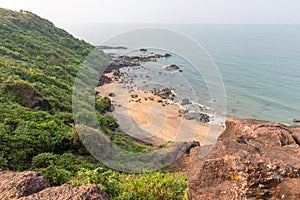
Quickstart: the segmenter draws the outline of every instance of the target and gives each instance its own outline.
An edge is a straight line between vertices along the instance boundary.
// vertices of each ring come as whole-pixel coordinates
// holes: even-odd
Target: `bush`
[[[82,170],[77,173],[77,175],[70,180],[71,184],[79,185],[91,183],[97,184],[101,190],[105,191],[113,199],[126,200],[133,199],[133,200],[137,199],[146,200],[150,199],[154,200],[167,199],[171,200],[180,199],[187,199],[187,176],[183,173],[174,174],[170,173],[166,173],[154,172],[142,174],[135,174],[129,175],[117,172],[103,168],[98,168],[94,170]]]
[[[111,106],[111,102],[110,98],[106,97],[104,97],[96,96],[95,101],[95,108],[98,112],[103,113],[106,111],[110,110]]]

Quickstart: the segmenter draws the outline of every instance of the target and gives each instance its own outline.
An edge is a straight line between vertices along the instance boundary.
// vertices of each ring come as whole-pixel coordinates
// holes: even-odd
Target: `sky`
[[[175,23],[179,24],[184,23],[211,24],[300,24],[300,0],[87,0],[83,1],[67,0],[0,0],[0,7],[15,10],[26,10],[37,14],[42,17],[46,18],[58,25],[63,27],[70,24],[79,23]]]

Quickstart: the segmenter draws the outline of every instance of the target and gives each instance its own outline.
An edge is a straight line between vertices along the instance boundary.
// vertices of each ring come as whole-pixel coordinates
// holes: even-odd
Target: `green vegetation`
[[[52,185],[59,185],[65,183],[80,185],[87,183],[95,183],[114,199],[179,199],[186,198],[186,176],[182,174],[176,174],[157,172],[136,175],[117,172],[102,165],[95,160],[83,146],[75,129],[72,111],[72,92],[74,79],[81,64],[85,58],[94,48],[90,44],[78,39],[61,29],[55,27],[52,23],[29,12],[15,12],[0,8],[0,113],[0,169],[20,171],[25,170],[37,170],[49,180]],[[118,131],[116,120],[105,112],[110,106],[110,100],[106,97],[96,97],[95,104],[98,122],[104,131],[112,140],[114,144],[134,153],[141,153],[151,151],[150,147],[140,144],[130,137]],[[43,108],[35,105],[33,101],[39,101],[44,100],[49,103],[51,107]],[[76,114],[88,122],[90,114],[84,111]],[[101,60],[104,64],[108,58],[103,52],[99,52]],[[83,77],[81,85],[87,84],[89,80]],[[83,106],[86,102],[81,102]]]

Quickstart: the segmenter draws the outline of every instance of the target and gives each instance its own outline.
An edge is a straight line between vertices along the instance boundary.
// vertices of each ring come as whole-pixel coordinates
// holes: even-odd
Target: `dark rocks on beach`
[[[143,48],[141,49],[140,50],[140,51],[145,52],[148,50]]]
[[[105,75],[103,75],[100,79],[97,86],[101,86],[105,84],[110,83],[113,81],[112,78]]]
[[[187,110],[183,109],[179,109],[179,111],[177,111],[181,114],[184,114],[188,112]]]
[[[109,93],[108,96],[111,97],[115,97],[115,93]]]
[[[121,61],[115,60],[117,61],[113,61],[106,67],[108,68],[106,68],[104,73],[109,73],[113,71],[113,70],[117,70],[126,66],[125,64],[121,63],[119,62]]]
[[[289,127],[289,126],[251,119],[226,119],[226,129],[219,137],[215,145],[211,147],[206,155],[199,157],[199,153],[203,147],[196,147],[191,150],[191,163],[188,170],[188,193],[189,199],[218,199],[222,200],[233,199],[299,199],[300,195],[300,145],[294,138],[295,135],[300,133],[300,127]]]
[[[187,98],[183,99],[182,100],[181,105],[186,105],[190,104],[190,103],[189,99],[185,99]]]
[[[119,76],[121,75],[119,69],[115,69],[114,71],[113,69],[113,76],[117,77],[121,77]]]
[[[187,120],[191,120],[195,119],[195,116],[190,114],[185,115],[183,117]]]
[[[175,71],[180,69],[177,65],[173,64],[171,65],[165,66],[165,70],[170,71]]]
[[[164,57],[171,57],[172,55],[168,53],[166,53],[165,52]]]
[[[204,113],[197,113],[196,115],[196,119],[201,122],[206,123],[210,121],[210,119],[208,115]]]
[[[137,94],[133,94],[132,93],[131,98],[137,98],[139,96]]]
[[[164,102],[160,99],[156,101],[159,103],[163,103]]]
[[[148,97],[149,100],[154,101],[154,97]]]
[[[153,90],[152,94],[153,92],[153,94],[158,96],[162,98],[163,99],[170,99],[171,97],[173,98],[176,96],[171,92],[173,91],[169,88],[163,88],[159,90]]]

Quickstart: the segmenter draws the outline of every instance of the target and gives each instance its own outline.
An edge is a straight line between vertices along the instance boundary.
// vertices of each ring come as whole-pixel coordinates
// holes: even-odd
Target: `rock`
[[[180,69],[177,65],[173,64],[171,65],[165,66],[165,70],[170,71],[174,71]]]
[[[97,85],[97,86],[101,86],[105,84],[112,83],[113,82],[112,78],[105,75],[103,75],[100,79]]]
[[[33,109],[38,107],[39,108],[44,111],[47,111],[51,109],[51,106],[48,100],[43,97],[29,82],[21,80],[22,81],[17,80],[7,84],[4,89],[4,93],[11,94],[15,96],[15,101],[21,105],[21,106]]]
[[[66,199],[82,200],[80,199],[101,200],[109,200],[108,195],[100,190],[96,185],[91,184],[78,187],[66,184],[61,186],[55,187],[51,187],[48,181],[42,176],[38,172],[30,171],[21,172],[1,171],[0,174],[0,199],[6,200],[11,199],[30,200],[51,199],[55,200]]]
[[[179,111],[177,111],[181,114],[184,114],[188,112],[187,110],[183,109],[179,109]]]
[[[293,122],[296,123],[300,123],[300,120],[296,119],[293,119]]]
[[[198,155],[193,156],[188,171],[188,191],[189,199],[277,199],[281,198],[286,199],[299,199],[300,158],[300,145],[295,139],[300,132],[300,127],[290,127],[279,124],[274,124],[269,122],[249,119],[248,120],[230,119],[226,119],[226,130],[221,134],[216,143],[208,154],[204,158],[200,158],[198,152],[194,152]]]
[[[163,88],[161,89],[157,91],[158,90],[153,90],[153,94],[158,96],[162,98],[163,99],[169,99],[171,97],[176,96],[171,92],[173,91],[169,88]]]
[[[159,103],[163,103],[164,102],[160,99],[156,101]]]
[[[132,93],[131,98],[138,98],[138,95],[137,94],[133,94]]]
[[[172,55],[168,53],[166,53],[165,52],[164,57],[171,57]]]
[[[109,93],[108,96],[111,97],[115,97],[115,93]]]
[[[143,48],[141,49],[140,50],[140,51],[145,52],[148,50]]]
[[[194,115],[186,114],[188,115],[184,115],[183,117],[188,120],[192,120],[196,118],[195,117]]]
[[[185,99],[187,98],[183,99],[182,100],[181,105],[186,105],[190,104],[190,103],[189,99]]]
[[[24,172],[1,171],[0,174],[0,199],[17,199],[21,197],[24,197],[43,190],[49,187],[50,187],[50,185],[48,181],[42,176],[37,172],[30,171]]]
[[[294,179],[287,179],[285,180],[276,187],[276,191],[274,197],[271,199],[280,199],[295,200],[299,200],[300,198],[300,189],[299,191],[300,185],[300,181],[299,177],[298,179],[292,178]],[[297,188],[299,189],[294,189]]]
[[[118,77],[122,76],[121,75],[119,69],[113,71],[113,76]]]
[[[84,199],[93,200],[109,200],[109,198],[107,194],[101,191],[100,190],[95,184],[90,184],[78,187],[73,186],[68,184],[64,184],[64,185],[56,187],[52,187],[26,197],[21,198],[20,200],[30,200],[51,199],[65,199],[80,200]]]

